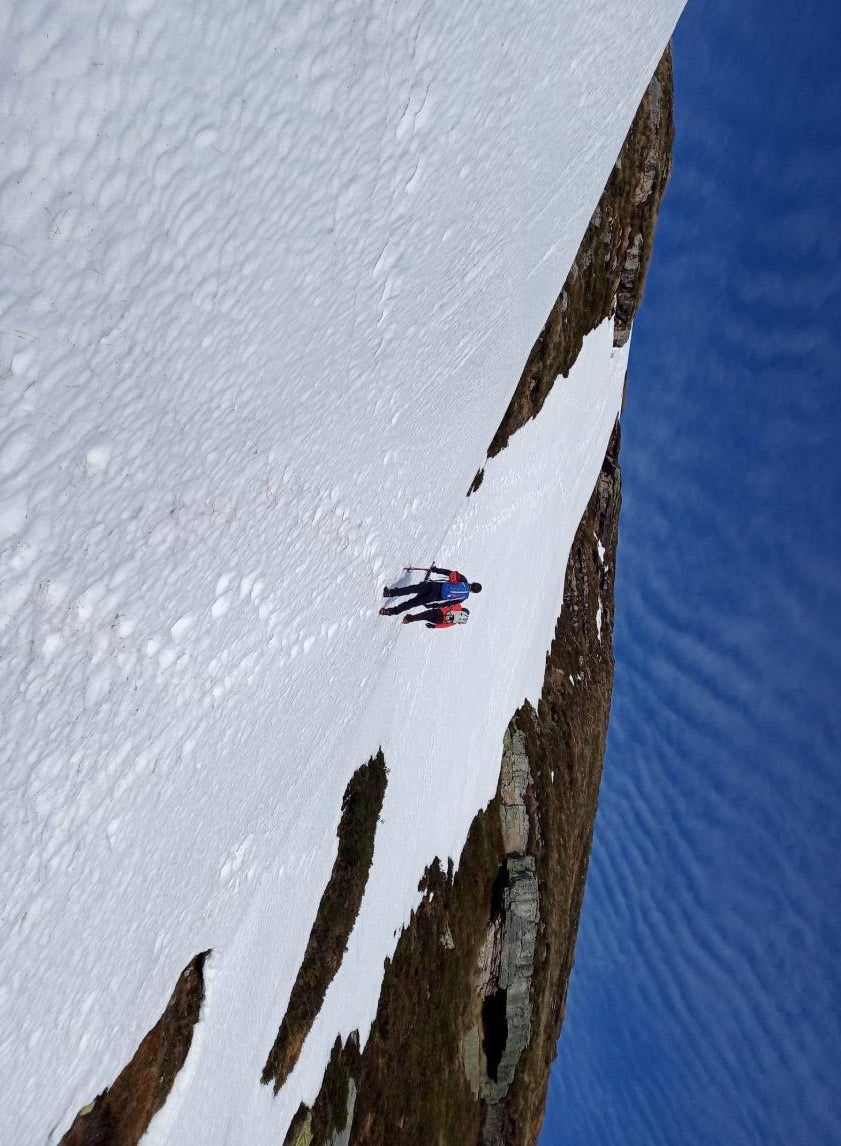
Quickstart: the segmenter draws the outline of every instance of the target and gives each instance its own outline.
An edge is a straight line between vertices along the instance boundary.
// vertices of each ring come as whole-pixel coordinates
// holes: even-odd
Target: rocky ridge
[[[509,404],[487,450],[487,462],[501,452],[516,431],[538,414],[557,379],[567,377],[577,358],[585,336],[609,316],[614,317],[614,344],[622,347],[629,339],[633,318],[640,303],[654,240],[656,220],[671,170],[673,137],[673,64],[670,44],[655,70],[560,293],[530,353]],[[485,468],[478,470],[468,493],[473,494],[481,485]]]
[[[525,793],[532,780],[522,732],[509,729],[505,736],[499,786],[499,812],[505,857],[496,876],[493,914],[478,957],[475,990],[482,1003],[481,1024],[474,1025],[464,1037],[464,1067],[476,1096],[493,1108],[508,1094],[520,1055],[532,1037],[530,995],[539,919],[539,892],[534,855],[528,854],[529,820]]]
[[[204,965],[210,950],[197,955],[183,970],[163,1014],[141,1042],[134,1056],[111,1085],[80,1111],[58,1146],[126,1146],[137,1143],[145,1132],[155,1114],[164,1105],[176,1077],[187,1057],[204,997]]]

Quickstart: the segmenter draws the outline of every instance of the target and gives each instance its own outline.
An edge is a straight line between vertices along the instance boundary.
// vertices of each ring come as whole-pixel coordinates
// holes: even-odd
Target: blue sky
[[[618,560],[615,694],[608,756],[575,969],[541,1143],[580,1146],[762,1146],[841,1142],[841,704],[841,527],[841,226],[841,7],[829,1],[690,0],[675,37],[676,121],[675,169],[661,216],[643,309],[635,326],[623,437],[624,502]]]

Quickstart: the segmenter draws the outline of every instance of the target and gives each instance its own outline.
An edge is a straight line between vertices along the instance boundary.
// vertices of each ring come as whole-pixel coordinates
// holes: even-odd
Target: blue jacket
[[[457,571],[442,569],[432,566],[431,573],[448,578],[439,585],[439,600],[451,604],[466,600],[470,592],[469,582],[466,577]]]

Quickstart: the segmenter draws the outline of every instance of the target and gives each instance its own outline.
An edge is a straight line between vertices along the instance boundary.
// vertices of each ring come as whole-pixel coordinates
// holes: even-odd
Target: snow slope
[[[607,327],[593,334],[571,378],[488,471],[479,494],[463,498],[574,252],[683,0],[657,0],[643,18],[631,2],[480,3],[461,14],[444,4],[354,2],[227,6],[131,0],[125,5],[32,3],[0,9],[0,100],[5,160],[0,187],[0,898],[0,1073],[11,1096],[0,1111],[0,1141],[55,1142],[80,1106],[111,1081],[161,1011],[181,969],[198,950],[213,947],[203,1022],[177,1089],[147,1137],[172,1143],[275,1142],[301,1097],[313,1097],[334,1035],[371,1022],[382,966],[432,855],[458,854],[471,817],[495,786],[503,730],[516,704],[537,690],[558,607],[567,548],[597,472],[620,398],[623,357],[613,358]],[[350,773],[382,743],[391,775],[370,884],[345,963],[293,1076],[276,1101],[259,1082],[333,857],[340,799]],[[435,555],[485,582],[469,627],[451,635],[405,629],[375,615],[383,577]]]

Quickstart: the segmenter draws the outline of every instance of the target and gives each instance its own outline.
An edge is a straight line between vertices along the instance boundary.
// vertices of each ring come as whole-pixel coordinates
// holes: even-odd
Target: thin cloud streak
[[[841,40],[841,15],[814,0],[787,0],[771,22],[758,0],[736,10],[724,0],[691,0],[676,39],[677,162],[661,220],[644,308],[635,330],[624,438],[625,501],[617,571],[616,684],[606,769],[577,958],[542,1142],[579,1146],[767,1146],[837,1142],[841,1100],[835,1077],[841,1052],[841,931],[836,909],[840,902],[841,784],[835,763],[841,736],[841,604],[839,528],[841,411],[837,340],[841,322],[841,234],[836,226],[840,155],[834,119],[839,83],[833,46]]]

